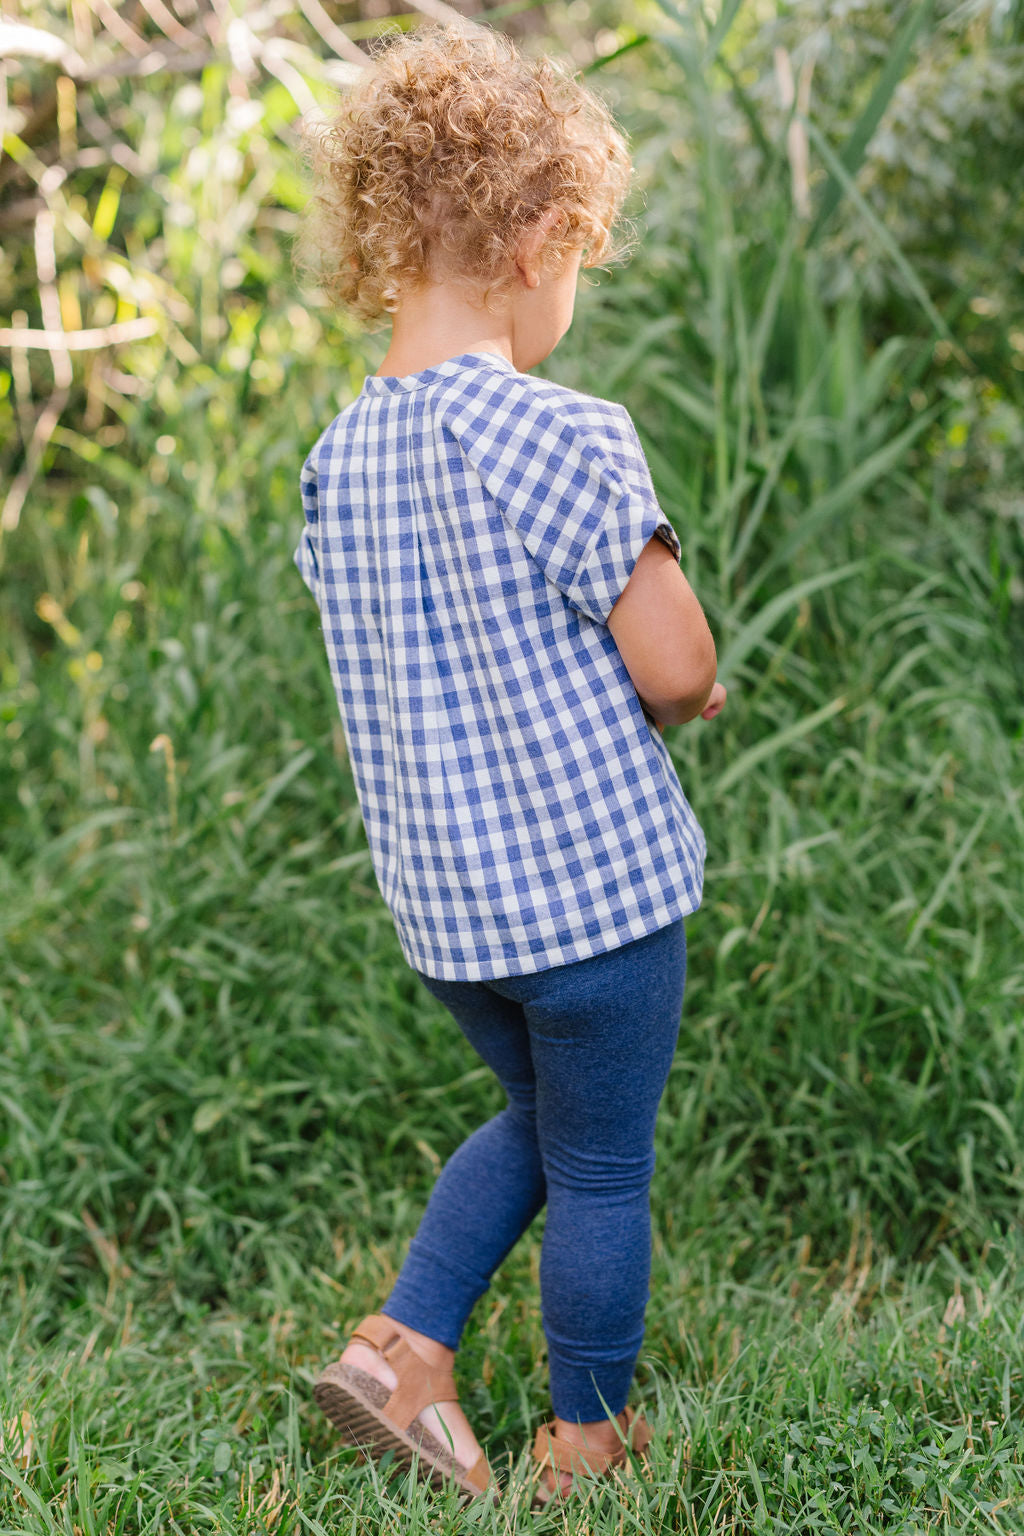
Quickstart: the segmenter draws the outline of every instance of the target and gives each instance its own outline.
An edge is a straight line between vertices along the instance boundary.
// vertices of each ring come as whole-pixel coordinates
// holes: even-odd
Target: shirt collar
[[[466,368],[492,367],[512,375],[519,372],[511,362],[499,354],[488,351],[472,351],[462,353],[423,370],[403,376],[385,375],[368,375],[363,382],[362,393],[366,395],[379,395],[413,389],[453,375]]]

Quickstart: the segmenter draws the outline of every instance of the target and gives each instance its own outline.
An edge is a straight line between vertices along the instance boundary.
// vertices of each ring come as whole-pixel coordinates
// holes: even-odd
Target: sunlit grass
[[[708,109],[694,244],[681,247],[695,186],[671,170],[648,202],[648,245],[633,267],[580,294],[576,326],[543,372],[629,405],[715,633],[730,700],[722,719],[665,736],[710,842],[705,905],[691,921],[684,1027],[659,1123],[650,1326],[637,1388],[658,1430],[648,1480],[599,1489],[570,1515],[530,1515],[524,1502],[468,1511],[340,1453],[309,1389],[354,1322],[386,1295],[438,1166],[501,1099],[495,1084],[405,964],[372,876],[314,609],[293,567],[299,467],[310,442],[362,377],[344,334],[301,317],[278,265],[261,299],[267,319],[162,382],[115,441],[62,427],[45,490],[38,487],[3,549],[0,848],[0,1104],[5,1119],[0,1175],[0,1533],[546,1531],[747,1533],[1020,1531],[1024,1500],[1021,1312],[1024,929],[1017,524],[995,518],[957,477],[960,448],[930,368],[931,330],[879,340],[864,294],[830,306],[777,174],[757,209],[740,206]],[[548,1409],[537,1291],[538,1230],[518,1247],[473,1319],[457,1367],[467,1410],[501,1476],[523,1479],[531,1434]],[[194,343],[216,332],[217,293],[199,285]],[[189,243],[179,227],[175,279],[189,293]],[[261,165],[286,151],[256,138]]]
[[[15,793],[4,833],[3,1102],[7,1120],[0,1234],[5,1280],[4,1419],[28,1413],[34,1447],[25,1470],[7,1433],[8,1529],[232,1530],[465,1528],[452,1505],[399,1483],[386,1489],[335,1445],[310,1403],[309,1385],[355,1319],[385,1295],[439,1162],[500,1099],[443,1013],[409,973],[374,885],[339,737],[314,613],[291,568],[292,469],[257,418],[238,437],[255,470],[249,519],[207,553],[201,509],[133,522],[128,496],[115,516],[55,499],[20,530],[13,556],[25,572],[78,573],[65,637],[34,610],[39,580],[8,589],[8,623],[19,640]],[[908,494],[914,521],[875,541],[864,523],[857,576],[798,602],[743,662],[722,721],[669,735],[712,846],[705,907],[692,922],[685,1026],[659,1126],[654,1284],[641,1385],[660,1429],[650,1482],[632,1494],[602,1493],[588,1516],[595,1530],[641,1530],[983,1530],[982,1504],[1021,1499],[1020,1192],[1020,817],[1001,631],[980,561],[966,567],[941,507]],[[534,1234],[521,1246],[472,1324],[459,1367],[468,1409],[498,1467],[517,1467],[546,1404]],[[556,1519],[503,1510],[471,1517],[485,1530],[560,1529]],[[837,697],[844,702],[811,730],[780,736]]]

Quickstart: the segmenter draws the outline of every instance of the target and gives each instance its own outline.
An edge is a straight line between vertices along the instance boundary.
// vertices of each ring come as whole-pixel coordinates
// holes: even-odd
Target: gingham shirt
[[[657,532],[680,558],[679,540],[659,507],[636,430],[624,407],[520,372],[497,353],[463,353],[412,375],[367,377],[358,396],[319,437],[302,471],[305,524],[294,559],[316,601],[375,873],[408,963],[429,978],[475,980],[535,972],[587,958],[652,933],[698,908],[706,846],[660,734],[646,716],[606,621],[646,542]]]

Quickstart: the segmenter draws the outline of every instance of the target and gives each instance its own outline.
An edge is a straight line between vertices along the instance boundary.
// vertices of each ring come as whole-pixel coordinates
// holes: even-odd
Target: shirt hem
[[[693,902],[681,897],[657,908],[647,917],[642,933],[621,932],[597,934],[591,939],[584,937],[572,945],[570,953],[557,960],[551,961],[547,953],[537,953],[522,957],[523,963],[510,969],[510,962],[466,962],[454,961],[442,971],[438,971],[438,962],[433,960],[416,963],[397,928],[399,942],[408,965],[419,974],[433,980],[456,981],[484,981],[536,974],[551,969],[559,969],[619,948],[647,937],[698,910],[703,895],[700,888]]]

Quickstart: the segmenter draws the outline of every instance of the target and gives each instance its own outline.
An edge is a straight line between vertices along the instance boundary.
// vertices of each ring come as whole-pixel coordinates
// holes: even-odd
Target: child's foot
[[[480,1455],[481,1448],[459,1404],[451,1401],[438,1405],[428,1405],[418,1416],[418,1420],[442,1446],[451,1446],[454,1459],[463,1468],[472,1468]],[[366,1373],[390,1391],[395,1387],[397,1379],[394,1371],[380,1353],[370,1345],[356,1340],[347,1345],[340,1358],[341,1362]],[[451,1370],[454,1359],[454,1351],[390,1318],[395,1329],[422,1360],[429,1366]]]
[[[604,1420],[585,1424],[556,1418],[550,1427],[555,1437],[566,1445],[578,1447],[585,1456],[588,1451],[596,1456],[614,1456],[622,1452],[622,1437],[610,1421]],[[535,1503],[546,1504],[553,1498],[566,1496],[571,1492],[573,1477],[572,1471],[559,1471],[549,1463],[542,1468]],[[622,1433],[628,1432],[628,1412],[624,1410],[616,1418]]]

